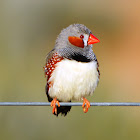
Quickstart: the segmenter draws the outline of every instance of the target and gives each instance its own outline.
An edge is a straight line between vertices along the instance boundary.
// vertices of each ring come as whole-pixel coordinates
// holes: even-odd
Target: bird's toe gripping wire
[[[88,108],[90,108],[90,103],[87,99],[83,97],[83,105],[82,106],[84,113],[87,113],[88,112]]]
[[[53,107],[52,113],[55,114],[53,113],[57,114],[57,108],[56,103],[58,106],[59,107],[60,107],[59,100],[58,102],[57,98],[54,98],[51,102],[51,107]]]

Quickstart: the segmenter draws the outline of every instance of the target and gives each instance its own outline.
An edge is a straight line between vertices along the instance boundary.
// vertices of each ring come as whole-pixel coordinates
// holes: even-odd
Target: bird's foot
[[[83,97],[83,105],[82,106],[84,113],[87,113],[88,112],[88,108],[90,108],[90,103],[87,99]],[[86,104],[86,105],[85,106],[85,104]]]
[[[53,107],[52,113],[55,114],[53,113],[57,114],[57,109],[56,102],[59,108],[60,107],[59,100],[58,102],[57,98],[54,98],[51,102],[51,107]]]

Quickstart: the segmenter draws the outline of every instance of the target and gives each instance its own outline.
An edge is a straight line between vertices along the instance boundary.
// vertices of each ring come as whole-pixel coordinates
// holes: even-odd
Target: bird
[[[84,113],[88,112],[88,110],[90,107],[90,103],[85,97],[93,94],[98,84],[100,77],[99,64],[95,55],[92,49],[93,45],[94,44],[100,42],[85,25],[81,24],[72,24],[67,27],[61,31],[56,40],[54,48],[47,54],[45,67],[44,65],[44,70],[45,76],[47,80],[46,87],[46,94],[49,102],[51,102],[51,107],[53,107],[52,112],[53,114],[57,116],[60,114],[66,116],[69,111],[71,110],[71,106],[60,106],[60,102],[70,102],[74,100],[78,101],[83,100],[83,104],[82,106]]]

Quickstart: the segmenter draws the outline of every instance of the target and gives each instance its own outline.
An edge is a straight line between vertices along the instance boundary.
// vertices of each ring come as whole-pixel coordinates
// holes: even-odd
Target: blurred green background
[[[55,39],[62,29],[74,23],[80,23],[86,25],[101,42],[94,45],[93,49],[96,55],[100,65],[99,69],[101,73],[99,85],[92,97],[88,97],[89,100],[93,102],[140,102],[140,73],[140,2],[135,0],[131,1],[121,0],[105,0],[107,1],[97,0],[92,1],[90,0],[70,0],[72,1],[58,0],[6,0],[4,1],[0,1],[0,80],[0,102],[18,102],[46,102],[45,88],[46,80],[44,77],[43,67],[45,63],[46,54],[54,47]],[[140,107],[91,107],[88,113],[84,114],[82,108],[83,107],[72,107],[71,111],[66,117],[60,116],[58,118],[52,115],[52,107],[0,107],[0,140],[50,140],[55,139],[60,140],[64,139],[69,140],[75,139],[80,140],[90,139],[97,140],[140,140]]]

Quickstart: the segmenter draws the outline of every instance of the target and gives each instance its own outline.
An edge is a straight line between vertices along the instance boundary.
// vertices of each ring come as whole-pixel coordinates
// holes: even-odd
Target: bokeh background
[[[46,54],[53,48],[56,38],[62,29],[73,23],[79,23],[84,24],[91,29],[93,34],[100,39],[100,43],[94,45],[93,49],[99,62],[101,75],[99,84],[93,96],[87,98],[93,102],[140,102],[140,17],[140,2],[135,0],[131,1],[125,0],[108,0],[104,1],[100,0],[76,0],[67,1],[63,0],[7,0],[3,1],[1,0],[0,3],[0,102],[18,102],[46,102],[45,88],[46,80],[44,77],[43,67],[45,63]],[[60,140],[64,139],[69,140],[75,139],[80,140],[90,139],[97,140],[140,140],[140,107],[91,107],[86,115],[83,112],[82,107],[72,107],[71,111],[66,117],[60,116],[58,118],[52,115],[52,107],[39,107],[0,107],[0,140],[50,140],[55,139]]]

